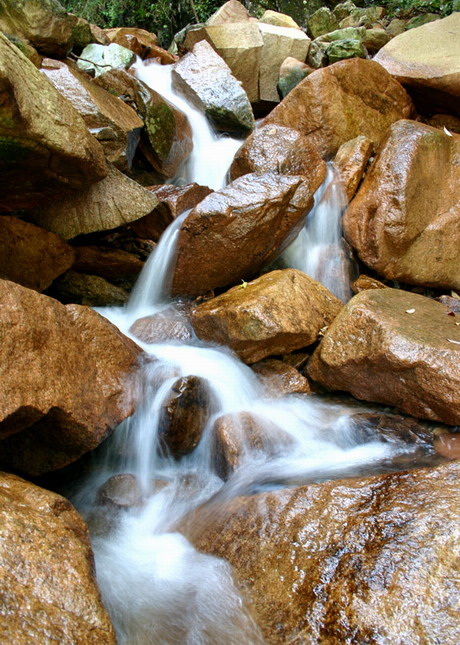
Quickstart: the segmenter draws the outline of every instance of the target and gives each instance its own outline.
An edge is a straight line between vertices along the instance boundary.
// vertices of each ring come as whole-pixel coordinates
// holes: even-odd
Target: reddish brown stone
[[[142,58],[149,58],[152,50],[158,47],[158,39],[156,35],[143,29],[132,27],[115,27],[117,28],[105,29],[103,31],[108,43],[115,43],[132,51]]]
[[[362,178],[369,160],[373,152],[373,145],[371,141],[363,136],[359,136],[354,139],[342,145],[339,149],[335,157],[334,162],[339,169],[344,186],[348,202],[352,199]]]
[[[284,361],[273,359],[269,359],[252,365],[252,368],[261,379],[268,396],[276,398],[284,396],[287,394],[298,393],[309,394],[311,391],[307,379],[294,367],[285,363]]]
[[[76,258],[73,267],[75,271],[103,277],[108,280],[127,279],[132,279],[138,276],[144,265],[144,263],[136,256],[121,249],[99,246],[83,246],[75,248],[76,254]]]
[[[183,342],[191,340],[193,335],[193,331],[184,314],[172,308],[139,319],[130,327],[129,332],[142,341],[148,343],[155,343],[179,340]]]
[[[362,291],[369,289],[379,289],[386,288],[386,285],[376,279],[363,274],[362,274],[352,283],[352,290],[354,294],[360,293]]]

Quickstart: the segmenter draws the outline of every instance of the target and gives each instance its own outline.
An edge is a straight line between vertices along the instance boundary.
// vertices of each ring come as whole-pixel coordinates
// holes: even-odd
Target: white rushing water
[[[262,638],[233,582],[230,568],[224,561],[198,552],[176,529],[186,514],[212,498],[214,506],[241,493],[249,493],[271,485],[317,480],[356,472],[407,450],[407,446],[373,441],[363,444],[358,441],[350,417],[355,410],[349,404],[328,402],[316,396],[290,395],[275,399],[268,397],[258,376],[225,348],[207,347],[192,338],[187,344],[169,343],[147,344],[135,339],[152,359],[145,367],[141,377],[141,404],[135,414],[118,428],[99,453],[96,466],[81,484],[73,500],[87,518],[92,535],[98,580],[121,645],[238,645],[263,643]],[[165,454],[160,433],[160,418],[163,405],[178,377],[197,376],[206,384],[212,404],[200,443],[192,453],[177,460]],[[168,297],[167,283],[174,261],[174,243],[183,218],[179,218],[163,236],[145,267],[127,308],[98,310],[127,334],[135,319],[175,306]],[[234,431],[241,448],[239,465],[225,484],[217,474],[215,440],[216,421],[223,416],[249,412],[256,417],[262,436],[256,447],[249,441],[242,424],[235,420]],[[139,500],[131,509],[116,511],[100,502],[98,490],[110,477],[127,473],[134,475],[139,487]],[[221,182],[233,155],[232,150],[211,152],[214,134],[207,132],[204,146],[198,143],[196,150],[205,149],[209,157],[191,170],[190,180],[204,183],[210,166],[226,157],[219,172]],[[137,70],[139,76],[148,82],[159,70],[150,67]],[[194,118],[178,97],[166,93],[168,98]],[[316,208],[317,216],[326,205],[326,189]],[[316,224],[309,220],[307,227],[310,243]]]

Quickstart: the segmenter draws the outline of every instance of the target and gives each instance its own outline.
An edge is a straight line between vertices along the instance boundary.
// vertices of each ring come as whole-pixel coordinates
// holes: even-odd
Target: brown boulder
[[[356,294],[368,289],[380,289],[385,288],[388,286],[376,279],[371,277],[364,274],[360,274],[358,278],[351,285],[353,293]]]
[[[124,281],[132,282],[136,279],[145,264],[136,256],[121,249],[99,246],[84,246],[75,248],[76,254],[75,262],[72,268],[78,272],[99,276],[107,280]]]
[[[54,280],[70,268],[74,261],[75,253],[71,246],[58,236],[34,225],[16,218],[8,216],[0,216],[0,277],[18,283],[26,287],[40,291],[47,289]]]
[[[191,323],[198,337],[203,340],[229,346],[245,363],[253,363],[271,355],[279,355],[310,345],[318,339],[320,330],[331,323],[344,305],[322,285],[300,271],[292,269],[269,272],[254,281],[233,288],[227,292],[196,307],[192,312]]]
[[[124,336],[109,322],[90,309],[74,305],[64,306],[52,299],[10,282],[0,280],[0,322],[1,344],[0,376],[3,392],[0,409],[1,463],[27,474],[34,476],[65,466],[101,443],[113,428],[134,411],[135,399],[134,378],[141,352],[135,344]]]
[[[158,205],[150,214],[131,224],[130,227],[138,237],[157,241],[163,232],[173,220],[186,210],[193,208],[199,204],[202,200],[212,192],[208,187],[193,183],[182,186],[176,186],[168,184],[148,187],[148,189],[155,194],[159,201]]]
[[[454,425],[460,424],[460,327],[456,325],[456,316],[449,316],[444,305],[420,295],[400,290],[387,288],[366,290],[353,297],[332,324],[311,359],[308,368],[309,376],[330,389],[348,391],[359,399],[392,405],[413,416],[439,421]]]
[[[86,274],[71,270],[66,273],[53,284],[49,294],[55,297],[60,301],[66,304],[72,303],[84,305],[91,307],[99,307],[122,306],[128,302],[129,298],[129,293],[122,287],[112,284],[100,276]]]
[[[207,20],[206,25],[208,26],[232,23],[239,23],[248,22],[250,19],[250,14],[243,4],[237,0],[228,0]]]
[[[422,286],[460,288],[460,266],[458,261],[460,212],[458,206],[458,196],[460,189],[460,137],[450,136],[439,130],[417,122],[403,120],[392,125],[372,166],[345,215],[343,222],[346,238],[356,250],[361,260],[384,277]]]
[[[0,641],[17,645],[29,645],[33,643],[70,643],[115,645],[116,639],[114,631],[100,597],[94,574],[94,561],[86,526],[78,514],[67,500],[59,495],[40,488],[13,475],[2,473],[0,477],[0,599]]]
[[[252,365],[252,368],[256,373],[262,382],[268,397],[278,398],[289,394],[298,393],[309,394],[311,391],[307,379],[294,367],[280,360],[272,359],[268,359]]]
[[[115,27],[117,28],[105,29],[103,31],[109,43],[115,43],[131,50],[143,59],[149,58],[152,50],[158,47],[158,39],[156,35],[143,29],[132,27]]]
[[[0,174],[1,178],[0,211],[11,211],[34,206],[72,189],[80,189],[102,179],[107,173],[102,147],[88,131],[83,120],[75,110],[43,76],[38,69],[0,32],[0,83],[2,100],[0,108]]]
[[[130,327],[129,332],[144,343],[157,343],[178,340],[184,342],[191,340],[193,336],[193,331],[184,314],[175,307],[171,307],[155,314],[138,319]]]
[[[230,176],[232,181],[245,174],[253,172],[275,172],[280,174],[304,176],[308,181],[312,195],[324,180],[326,175],[326,165],[318,153],[315,147],[311,145],[307,137],[294,129],[275,125],[268,125],[256,129],[246,140],[236,154],[230,169]]]
[[[372,61],[355,58],[338,62],[326,68],[316,70],[294,88],[278,106],[263,120],[263,125],[274,124],[294,128],[306,135],[312,145],[316,147],[324,159],[335,154],[341,145],[359,135],[365,135],[376,147],[383,137],[387,129],[394,121],[410,117],[413,111],[412,102],[404,89],[379,65]]]
[[[68,196],[63,196],[40,208],[35,209],[31,214],[35,222],[46,229],[56,233],[66,239],[70,239],[80,235],[99,231],[110,230],[139,219],[152,211],[158,205],[158,200],[155,195],[138,184],[119,171],[113,166],[109,166],[108,176],[104,179],[86,189]]]
[[[183,224],[178,237],[177,258],[172,290],[174,295],[199,295],[217,287],[222,287],[252,276],[282,252],[293,240],[303,225],[305,217],[313,205],[313,195],[305,178],[300,176],[284,176],[273,173],[253,174],[240,177],[223,189],[208,196],[193,209]]]
[[[194,542],[199,550],[228,559],[239,584],[252,601],[254,617],[268,643],[279,644],[298,642],[312,645],[344,643],[404,643],[408,645],[440,642],[450,645],[458,644],[460,632],[456,608],[460,599],[459,576],[460,542],[458,538],[459,488],[460,464],[454,463],[435,468],[375,476],[370,478],[333,481],[238,498],[218,509],[204,529],[196,517]]]
[[[111,477],[100,487],[97,493],[97,504],[108,507],[114,511],[126,510],[135,507],[141,506],[144,500],[141,488],[135,476],[131,474],[119,474]]]
[[[354,139],[343,144],[339,149],[335,157],[334,162],[340,172],[344,186],[348,202],[350,202],[354,195],[362,178],[374,148],[372,143],[367,137],[359,136]]]

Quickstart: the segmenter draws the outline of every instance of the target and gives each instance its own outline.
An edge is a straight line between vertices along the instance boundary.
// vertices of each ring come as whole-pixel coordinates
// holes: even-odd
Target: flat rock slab
[[[368,289],[358,294],[350,301],[331,325],[312,357],[308,366],[309,376],[329,389],[347,391],[359,399],[392,405],[415,417],[438,421],[454,425],[460,424],[460,327],[455,323],[460,321],[460,316],[451,316],[444,305],[421,295],[395,289]]]

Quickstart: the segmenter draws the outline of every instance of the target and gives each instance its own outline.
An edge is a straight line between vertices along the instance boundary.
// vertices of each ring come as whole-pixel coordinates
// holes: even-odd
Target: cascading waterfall
[[[386,459],[412,449],[401,443],[359,442],[349,420],[354,410],[352,405],[327,401],[315,396],[290,395],[275,399],[268,398],[256,374],[224,348],[207,347],[193,339],[186,344],[171,343],[147,344],[134,339],[153,360],[143,367],[141,404],[135,414],[117,429],[99,452],[95,469],[80,485],[73,500],[87,519],[91,530],[98,578],[104,601],[115,625],[120,645],[222,645],[262,643],[262,638],[233,582],[229,565],[219,559],[198,553],[176,528],[190,511],[212,500],[212,506],[231,497],[277,483],[312,481],[357,472],[365,466],[377,467]],[[208,386],[212,403],[211,414],[198,447],[179,461],[167,456],[160,450],[159,421],[160,412],[174,381],[190,375],[200,377]],[[179,218],[163,236],[145,267],[126,309],[98,310],[128,335],[133,322],[140,317],[175,305],[167,296],[167,281],[174,258],[174,241],[183,218]],[[248,411],[261,421],[264,431],[263,445],[256,448],[244,442],[240,465],[225,484],[217,475],[214,467],[213,436],[216,421],[220,416]],[[125,473],[135,475],[141,496],[131,509],[112,513],[98,503],[97,490],[109,477]],[[203,168],[194,168],[191,180],[205,183],[209,165],[205,160]],[[155,77],[158,67],[150,67],[137,73],[145,80]],[[226,166],[230,163],[234,151],[227,151]],[[173,102],[189,112],[174,95]],[[310,222],[307,226],[310,237],[315,225]],[[225,157],[220,149],[217,158]]]

